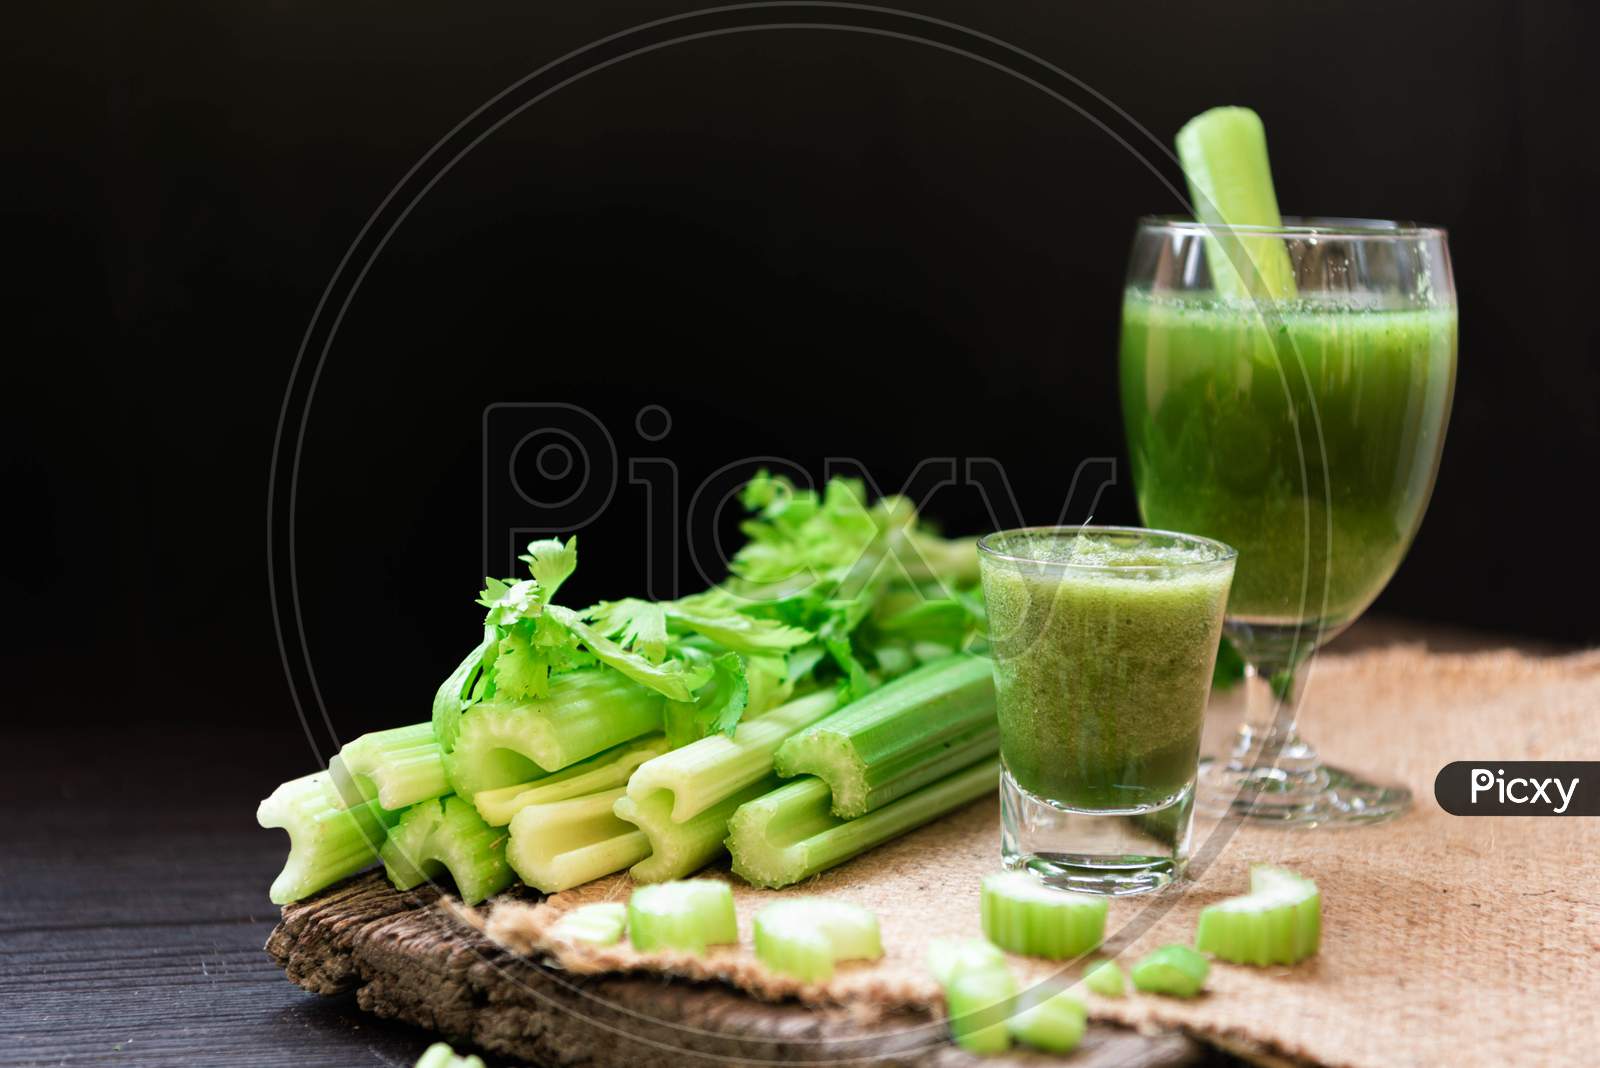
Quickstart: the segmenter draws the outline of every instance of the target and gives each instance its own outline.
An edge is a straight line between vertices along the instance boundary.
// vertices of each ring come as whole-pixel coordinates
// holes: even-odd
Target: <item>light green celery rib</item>
[[[614,803],[613,810],[618,817],[637,826],[649,840],[650,855],[629,869],[635,882],[652,883],[680,879],[700,869],[724,853],[729,820],[741,804],[767,793],[781,784],[777,777],[769,775],[682,822],[675,821],[671,816],[672,796],[664,790],[652,791],[643,801],[624,795]]]
[[[359,871],[374,862],[394,815],[386,812],[375,802],[363,802],[349,808],[342,807],[324,771],[281,784],[258,806],[257,819],[261,827],[285,829],[290,836],[290,849],[285,865],[270,887],[269,896],[274,904],[284,904],[301,899]]]
[[[1176,136],[1176,148],[1186,177],[1196,217],[1214,230],[1206,239],[1206,255],[1216,293],[1242,298],[1253,295],[1272,300],[1292,300],[1296,291],[1294,272],[1284,241],[1278,236],[1250,236],[1248,231],[1234,231],[1238,227],[1280,228],[1282,224],[1272,179],[1263,123],[1254,111],[1240,107],[1218,107],[1205,112],[1186,123]]]
[[[846,819],[860,816],[999,751],[992,667],[987,659],[961,653],[932,662],[890,682],[787,739],[776,752],[773,765],[781,777],[811,774],[823,779],[831,789],[833,813]]]
[[[839,696],[832,690],[816,692],[789,702],[737,726],[733,736],[711,735],[644,763],[630,778],[626,792],[636,801],[645,801],[656,791],[669,791],[672,797],[671,818],[679,823],[689,819],[771,774],[773,754],[790,735],[831,713],[838,706]]]
[[[397,811],[424,800],[441,796],[452,791],[446,776],[442,750],[435,737],[432,722],[424,723],[365,734],[346,744],[329,764],[330,783],[336,795],[346,807],[375,799],[386,809]]]
[[[563,801],[523,808],[511,821],[507,857],[516,873],[529,885],[547,893],[555,893],[623,869],[645,859],[650,849],[648,837],[631,824],[613,814],[613,804],[626,793],[623,787]]]
[[[447,772],[457,793],[468,798],[483,790],[499,788],[541,777],[639,736],[662,730],[663,698],[611,669],[599,667],[553,676],[548,697],[517,705],[493,701],[476,704],[461,716],[455,747],[447,759]]]
[[[530,805],[551,803],[624,786],[635,769],[644,762],[667,751],[667,745],[663,735],[653,734],[624,744],[539,779],[491,790],[480,791],[472,799],[482,818],[492,826],[506,826],[519,810]]]
[[[464,903],[475,904],[508,887],[514,878],[505,856],[507,833],[502,829],[488,826],[466,800],[452,796],[423,801],[404,812],[380,852],[390,881],[402,891],[448,873]]]
[[[728,847],[733,859],[732,870],[753,885],[774,888],[790,885],[842,862],[995,790],[999,773],[999,758],[987,758],[856,819],[845,820],[831,814],[828,784],[812,776],[795,779],[776,790],[741,806],[731,819]]]

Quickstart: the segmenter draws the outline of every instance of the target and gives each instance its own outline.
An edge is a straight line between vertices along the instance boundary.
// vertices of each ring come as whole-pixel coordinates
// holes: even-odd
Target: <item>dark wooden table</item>
[[[165,728],[158,724],[85,734],[55,727],[45,708],[13,711],[13,746],[0,786],[6,817],[0,874],[0,1065],[248,1066],[409,1066],[431,1039],[425,1032],[364,1015],[349,996],[318,998],[291,984],[262,948],[279,915],[264,891],[284,858],[284,838],[255,827],[254,806],[279,780],[307,770],[308,749],[288,711],[279,723],[228,727],[223,709],[214,728]],[[1456,635],[1439,642],[1452,648],[1471,646],[1472,638]],[[1371,629],[1375,637],[1411,636],[1414,632]]]

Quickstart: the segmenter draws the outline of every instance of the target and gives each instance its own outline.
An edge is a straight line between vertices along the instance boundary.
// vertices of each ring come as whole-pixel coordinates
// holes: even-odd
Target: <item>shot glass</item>
[[[1007,868],[1025,868],[1050,885],[1086,892],[1122,895],[1158,890],[1180,876],[1188,857],[1201,732],[1236,554],[1221,542],[1177,533],[1133,528],[1084,526],[1019,529],[990,534],[978,542],[993,659],[1001,749],[1002,859]]]

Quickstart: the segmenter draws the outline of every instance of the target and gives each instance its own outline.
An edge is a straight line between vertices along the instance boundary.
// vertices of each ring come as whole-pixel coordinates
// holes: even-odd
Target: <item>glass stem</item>
[[[1297,732],[1300,663],[1262,664],[1248,663],[1245,672],[1245,715],[1237,733],[1229,762],[1229,769],[1244,775],[1257,790],[1288,791],[1320,788],[1322,768],[1316,751]]]

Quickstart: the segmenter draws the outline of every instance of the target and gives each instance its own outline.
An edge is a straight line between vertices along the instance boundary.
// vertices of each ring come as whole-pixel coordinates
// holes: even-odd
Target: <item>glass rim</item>
[[[1227,543],[1197,535],[1155,528],[1115,525],[1084,525],[1079,526],[1065,525],[1043,525],[1012,528],[991,532],[980,537],[977,542],[980,560],[985,557],[1044,568],[1053,568],[1065,571],[1126,573],[1180,570],[1211,567],[1235,562],[1239,552]],[[1090,533],[1120,535],[1155,535],[1217,550],[1218,554],[1210,559],[1167,563],[1130,565],[1073,563],[1064,561],[1050,561],[1003,551],[992,542],[1009,536],[1045,534],[1073,536]]]
[[[1408,220],[1390,220],[1370,218],[1323,216],[1284,216],[1282,226],[1226,225],[1201,222],[1190,216],[1174,214],[1150,214],[1138,218],[1138,228],[1189,234],[1209,234],[1219,229],[1252,236],[1303,237],[1323,237],[1333,239],[1366,240],[1445,239],[1449,234],[1444,227],[1421,224]]]

